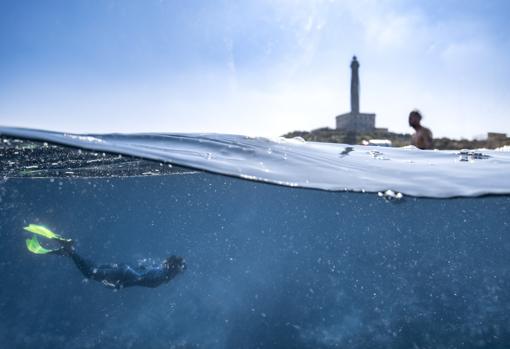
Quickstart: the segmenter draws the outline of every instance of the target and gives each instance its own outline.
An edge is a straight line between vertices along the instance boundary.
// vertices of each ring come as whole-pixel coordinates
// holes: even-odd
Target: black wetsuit
[[[97,265],[91,261],[83,258],[73,251],[69,255],[85,277],[99,282],[108,287],[117,289],[126,287],[139,286],[154,288],[162,284],[170,281],[175,275],[170,272],[162,265],[157,267],[143,268],[137,268],[137,270],[126,264],[105,264]]]

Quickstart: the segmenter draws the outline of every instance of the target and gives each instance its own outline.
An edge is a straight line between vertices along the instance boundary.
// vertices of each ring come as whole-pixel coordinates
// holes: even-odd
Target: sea
[[[73,134],[40,130],[0,127],[0,348],[76,349],[87,348],[190,348],[301,348],[305,349],[354,348],[438,349],[443,348],[510,348],[510,153],[506,147],[498,150],[424,151],[412,147],[392,148],[307,142],[302,139],[268,138],[218,134]],[[155,288],[134,287],[115,289],[85,278],[67,256],[30,254],[24,242],[31,235],[22,229],[29,224],[39,224],[75,241],[78,253],[99,263],[126,263],[136,267],[157,265],[170,254],[184,257],[187,269],[168,283]]]

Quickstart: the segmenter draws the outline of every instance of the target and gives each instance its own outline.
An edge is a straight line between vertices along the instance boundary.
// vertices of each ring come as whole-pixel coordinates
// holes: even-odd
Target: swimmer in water
[[[432,133],[429,129],[421,125],[421,121],[422,117],[421,113],[417,110],[412,110],[409,115],[409,124],[415,131],[411,138],[411,144],[422,150],[427,149],[432,149],[432,139],[433,141]]]
[[[42,226],[31,224],[25,228],[25,230],[44,237],[57,241],[61,247],[54,249],[47,249],[40,245],[40,244],[35,234],[31,239],[27,239],[26,245],[29,251],[36,254],[52,254],[66,256],[70,257],[85,278],[100,282],[107,287],[117,289],[134,286],[138,286],[154,288],[170,281],[187,268],[183,257],[171,256],[162,261],[160,265],[153,267],[133,267],[127,264],[97,264],[80,256],[76,251],[73,240],[64,238],[57,234]]]

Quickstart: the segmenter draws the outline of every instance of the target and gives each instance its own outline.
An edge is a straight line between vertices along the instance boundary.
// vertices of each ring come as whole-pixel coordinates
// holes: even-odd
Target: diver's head
[[[177,275],[182,272],[186,269],[186,264],[183,258],[182,257],[172,255],[172,256],[168,257],[164,260],[162,264],[164,269],[166,270],[170,278],[171,278]]]
[[[418,110],[414,109],[416,110],[412,110],[409,115],[409,125],[415,129],[421,126],[420,124],[422,117],[421,113]]]

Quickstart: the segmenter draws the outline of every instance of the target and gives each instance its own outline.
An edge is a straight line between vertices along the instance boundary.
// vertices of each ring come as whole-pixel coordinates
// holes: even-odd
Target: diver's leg
[[[93,265],[91,274],[90,278],[96,281],[102,282],[105,286],[109,287],[120,288],[135,285],[140,277],[138,273],[126,264],[119,264],[114,263],[110,264]],[[88,262],[87,259],[83,261]]]
[[[92,278],[94,275],[94,270],[97,269],[95,264],[91,261],[82,257],[76,253],[73,248],[73,250],[69,255],[70,257],[73,261],[82,274],[87,278]]]
[[[96,265],[90,260],[84,258],[79,255],[76,251],[74,245],[74,241],[70,239],[65,240],[61,240],[57,241],[61,244],[61,248],[56,250],[52,251],[52,253],[60,255],[66,255],[70,257],[73,261],[82,274],[87,278],[92,278],[95,273],[97,269]]]

